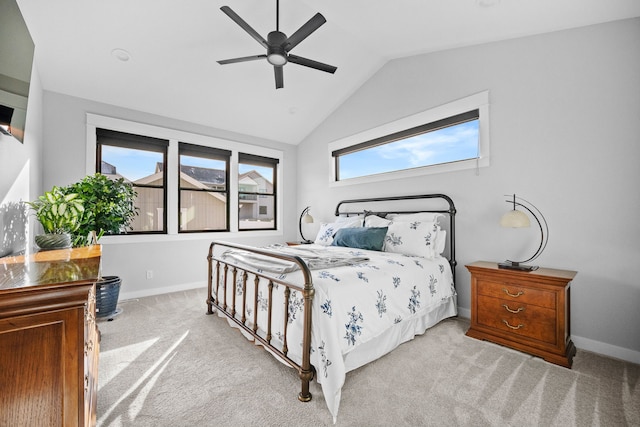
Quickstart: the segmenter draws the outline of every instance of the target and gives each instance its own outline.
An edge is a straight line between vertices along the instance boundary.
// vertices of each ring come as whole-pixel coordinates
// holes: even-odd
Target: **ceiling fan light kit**
[[[220,65],[250,61],[266,58],[269,63],[274,66],[275,81],[276,89],[284,87],[283,78],[283,71],[282,67],[289,62],[326,72],[333,74],[338,69],[336,67],[313,60],[295,55],[289,54],[291,50],[327,21],[322,14],[317,13],[308,21],[294,33],[289,37],[279,31],[279,0],[276,0],[276,30],[269,33],[266,40],[229,7],[225,6],[221,7],[221,11],[227,15],[267,50],[266,54],[241,57],[217,61]]]

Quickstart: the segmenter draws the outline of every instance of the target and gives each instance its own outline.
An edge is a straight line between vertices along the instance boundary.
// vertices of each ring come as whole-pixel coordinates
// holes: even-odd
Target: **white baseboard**
[[[469,309],[458,307],[458,316],[466,319],[470,319],[471,315],[470,313],[470,309]]]
[[[206,288],[207,284],[205,280],[202,282],[198,282],[186,283],[178,285],[158,288],[145,289],[140,291],[126,292],[121,292],[119,296],[120,301],[145,297],[163,294],[184,291],[199,288]]]
[[[583,350],[630,362],[640,364],[640,352],[633,350],[597,341],[573,335],[571,338],[577,348]]]

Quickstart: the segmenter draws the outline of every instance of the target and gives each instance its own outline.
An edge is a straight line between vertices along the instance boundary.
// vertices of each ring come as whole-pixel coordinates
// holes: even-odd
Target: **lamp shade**
[[[530,226],[530,220],[528,216],[524,212],[514,209],[509,211],[503,215],[500,221],[500,225],[503,227],[518,228],[525,228]]]
[[[302,222],[305,223],[312,223],[314,222],[314,218],[307,212],[302,218]]]

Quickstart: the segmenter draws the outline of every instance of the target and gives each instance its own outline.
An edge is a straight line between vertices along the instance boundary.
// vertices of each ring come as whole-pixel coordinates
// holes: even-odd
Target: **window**
[[[216,137],[87,113],[86,174],[100,172],[107,175],[122,177],[133,183],[138,195],[137,205],[141,210],[133,231],[125,238],[130,242],[143,242],[208,239],[205,233],[216,233],[215,238],[231,237],[239,232],[246,236],[282,236],[282,220],[277,213],[282,211],[282,198],[276,195],[281,191],[281,171],[284,152],[279,150]],[[105,236],[106,243],[113,239],[122,239],[122,236]]]
[[[231,151],[183,143],[179,143],[179,232],[208,231],[229,231],[229,210],[228,179]]]
[[[366,131],[329,144],[329,151],[331,162],[331,185],[341,185],[358,184],[398,178],[414,177],[434,173],[484,167],[489,165],[489,125],[488,92],[483,92]]]
[[[167,195],[165,184],[166,180],[166,164],[168,141],[160,139],[99,128],[96,132],[97,147],[96,152],[97,156],[96,171],[101,173],[112,179],[123,178],[132,184],[137,194],[136,205],[139,209],[139,215],[135,217],[132,225],[132,233],[151,233],[166,232],[167,225],[165,216]]]
[[[364,142],[353,146],[337,150],[332,153],[336,163],[336,181],[376,174],[478,158],[479,113],[477,109],[471,111]]]
[[[276,229],[276,204],[277,171],[278,159],[259,156],[243,153],[239,153],[238,184],[238,230]]]

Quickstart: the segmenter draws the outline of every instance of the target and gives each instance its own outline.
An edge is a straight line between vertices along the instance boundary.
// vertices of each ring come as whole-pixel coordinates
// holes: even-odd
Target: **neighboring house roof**
[[[157,173],[143,177],[135,181],[134,180],[134,184],[157,184],[161,182],[164,177],[162,172],[157,172]]]
[[[225,181],[226,175],[224,170],[215,169],[184,165],[180,166],[181,173],[184,173],[204,184],[215,185],[224,185]],[[163,172],[163,163],[157,163],[156,168],[156,172]]]
[[[265,182],[267,186],[266,191],[273,191],[273,183],[267,179],[265,177],[255,170],[251,170],[240,175],[239,180],[242,184],[244,179],[252,179],[255,185],[259,185],[257,181]]]
[[[125,181],[130,182],[128,179],[117,173],[116,166],[113,165],[103,160],[101,162],[101,172],[104,176],[105,175],[113,176],[117,178],[123,178]]]
[[[181,165],[181,178],[199,188],[205,189],[212,185],[225,185],[225,171],[223,170],[184,165]],[[262,181],[267,182],[268,190],[272,190],[273,184],[258,172],[253,170],[238,175],[240,184],[259,186],[258,181]],[[164,165],[163,163],[158,162],[156,165],[156,173],[152,175],[137,180],[136,183],[141,184],[148,184],[161,179]]]

